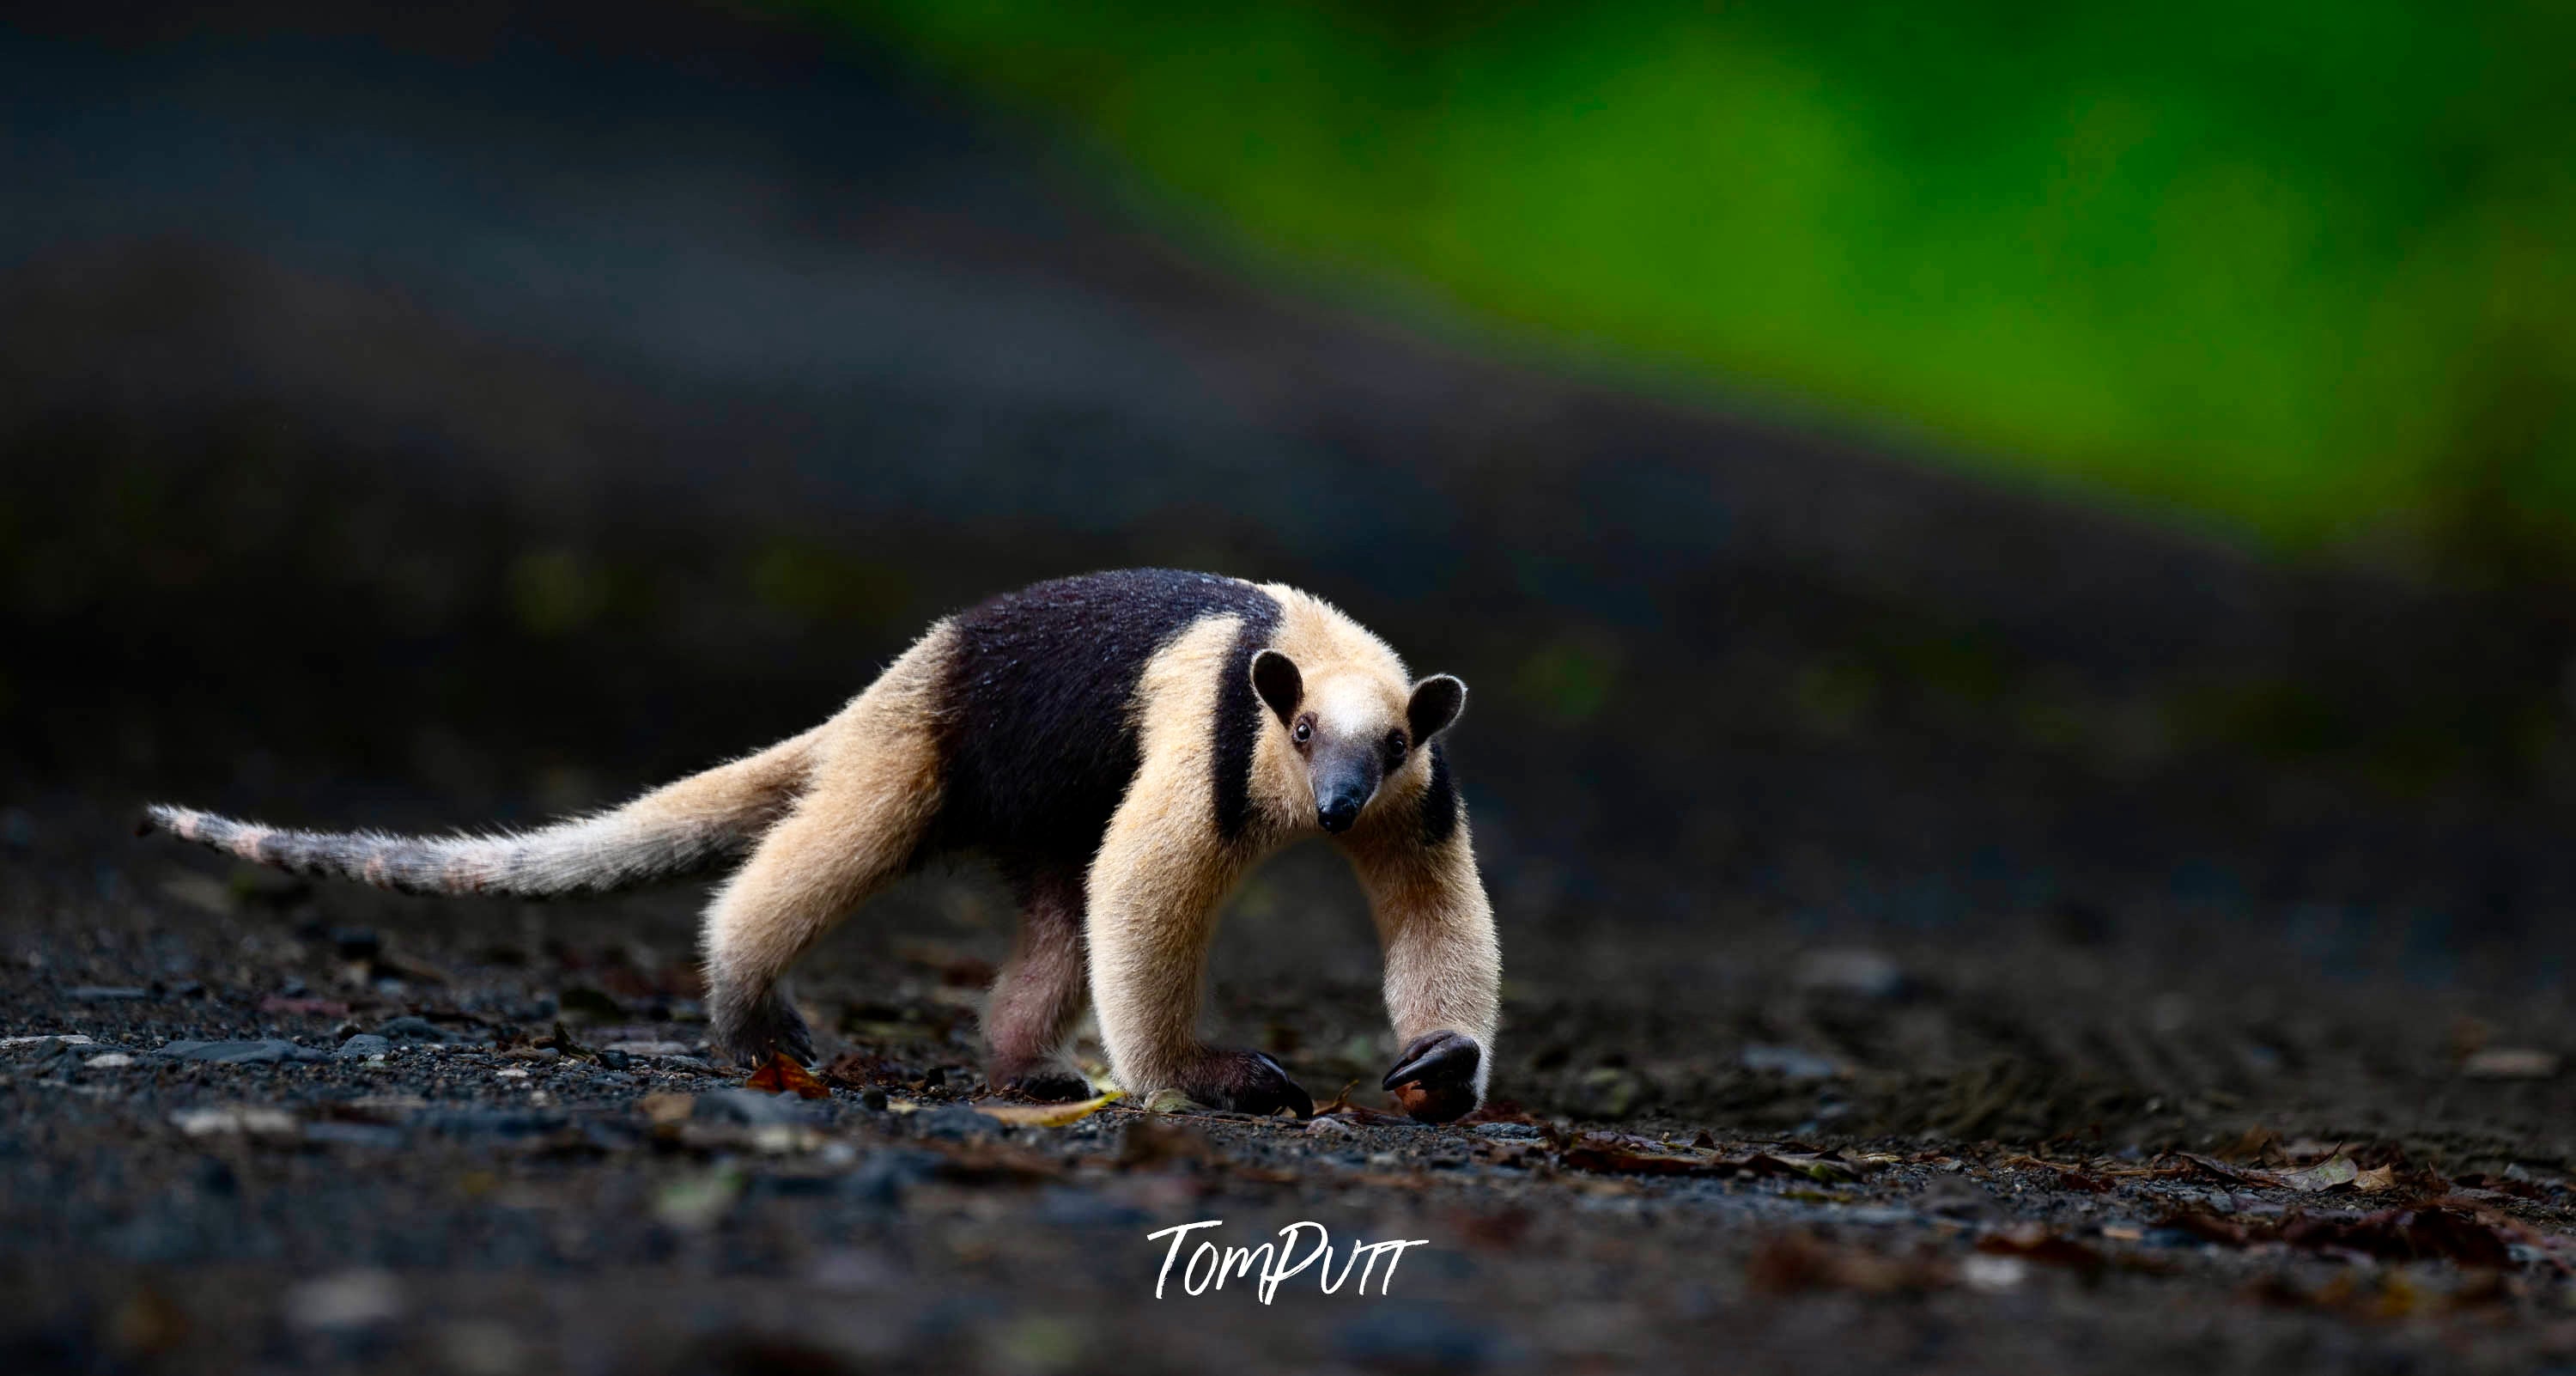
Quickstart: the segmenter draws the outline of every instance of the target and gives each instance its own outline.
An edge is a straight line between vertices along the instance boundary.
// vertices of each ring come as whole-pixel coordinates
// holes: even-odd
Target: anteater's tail
[[[520,834],[438,837],[280,830],[184,808],[156,805],[148,809],[141,830],[158,829],[253,862],[308,875],[342,877],[402,892],[546,897],[599,894],[693,873],[744,851],[796,801],[810,775],[818,732],[808,734],[660,788],[614,810]]]

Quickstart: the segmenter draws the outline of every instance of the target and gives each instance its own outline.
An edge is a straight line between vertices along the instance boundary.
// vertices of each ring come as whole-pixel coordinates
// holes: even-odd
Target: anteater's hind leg
[[[1074,1027],[1090,1001],[1084,929],[1084,874],[1078,869],[1041,870],[1019,882],[1024,911],[1011,960],[994,983],[983,1024],[990,1051],[988,1075],[995,1088],[1040,1100],[1057,1101],[1089,1097],[1092,1088],[1065,1054]]]
[[[720,1051],[751,1065],[782,1051],[805,1061],[814,1057],[810,1034],[778,985],[795,961],[854,908],[908,870],[917,856],[941,801],[939,754],[931,709],[948,636],[944,625],[925,637],[825,728],[811,784],[792,810],[764,835],[740,871],[717,894],[706,916],[705,937],[711,1033]]]

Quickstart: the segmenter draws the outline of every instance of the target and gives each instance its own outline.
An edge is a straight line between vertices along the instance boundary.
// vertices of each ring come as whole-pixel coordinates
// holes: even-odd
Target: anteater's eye
[[[1292,732],[1293,739],[1299,743],[1304,743],[1310,740],[1313,733],[1312,722],[1306,719],[1301,719],[1296,722]]]
[[[1386,742],[1386,748],[1390,761],[1402,760],[1407,747],[1406,737],[1400,729],[1390,734]]]

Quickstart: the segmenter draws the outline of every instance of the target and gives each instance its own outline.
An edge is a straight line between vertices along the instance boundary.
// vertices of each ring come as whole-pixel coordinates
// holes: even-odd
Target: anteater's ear
[[[1251,680],[1260,696],[1284,725],[1292,722],[1302,695],[1302,676],[1296,665],[1285,655],[1273,649],[1263,649],[1253,657],[1250,667]]]
[[[1407,723],[1416,744],[1425,744],[1453,723],[1463,708],[1467,690],[1463,682],[1454,676],[1443,674],[1425,678],[1413,688],[1407,711]]]

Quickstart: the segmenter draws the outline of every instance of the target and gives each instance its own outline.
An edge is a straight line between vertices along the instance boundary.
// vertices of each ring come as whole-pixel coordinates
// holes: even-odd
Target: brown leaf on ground
[[[1795,1175],[1826,1184],[1841,1184],[1856,1182],[1863,1172],[1861,1167],[1835,1153],[1778,1153],[1758,1152],[1738,1161],[1727,1162],[1744,1173],[1763,1175]]]
[[[2109,1192],[2113,1187],[2112,1183],[2079,1167],[2053,1162],[2027,1155],[2015,1155],[2002,1162],[2007,1166],[2022,1166],[2040,1169],[2050,1173],[2061,1187],[2095,1193]]]
[[[1920,1255],[1891,1257],[1860,1248],[1832,1243],[1807,1233],[1775,1235],[1759,1244],[1747,1264],[1747,1282],[1757,1291],[1780,1296],[1818,1290],[1848,1290],[1868,1294],[1917,1293],[1949,1287],[1956,1281],[1951,1269],[1935,1258]]]
[[[798,1062],[783,1052],[773,1054],[769,1060],[751,1073],[744,1082],[744,1087],[774,1094],[791,1094],[804,1099],[828,1098],[830,1091]]]
[[[1560,1163],[1572,1169],[1615,1174],[1735,1174],[1739,1167],[1709,1149],[1668,1144],[1629,1134],[1584,1132],[1560,1153]]]
[[[1317,1119],[1333,1117],[1359,1124],[1396,1123],[1411,1123],[1411,1119],[1403,1115],[1384,1112],[1351,1102],[1350,1096],[1359,1081],[1351,1081],[1332,1100],[1316,1109],[1313,1116]]]
[[[2339,1151],[2308,1167],[2278,1173],[2274,1180],[2279,1186],[2305,1193],[2315,1193],[2356,1186],[2361,1172],[2352,1158]]]
[[[2259,1165],[2277,1165],[2286,1163],[2287,1157],[2283,1151],[2281,1136],[2271,1128],[2253,1127],[2247,1129],[2231,1143],[2218,1151],[2217,1155],[2231,1160],[2244,1161]]]
[[[2088,1281],[2099,1277],[2109,1264],[2103,1254],[2090,1246],[2050,1232],[2041,1225],[2027,1224],[1990,1233],[1976,1241],[1976,1250],[1986,1254],[2018,1257],[2075,1271]]]
[[[2277,1184],[2277,1179],[2267,1172],[2245,1170],[2211,1158],[2185,1152],[2175,1152],[2174,1156],[2199,1172],[2222,1182],[2248,1188],[2270,1187]]]

